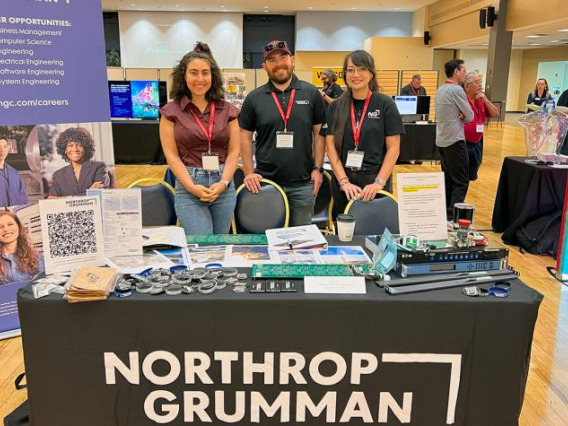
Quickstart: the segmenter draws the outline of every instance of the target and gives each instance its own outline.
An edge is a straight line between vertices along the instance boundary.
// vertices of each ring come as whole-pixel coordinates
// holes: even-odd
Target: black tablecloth
[[[307,412],[305,425],[339,423],[350,402],[365,400],[374,423],[378,423],[379,401],[384,405],[392,397],[400,407],[406,397],[412,425],[443,425],[453,410],[449,403],[451,371],[459,382],[455,412],[455,425],[518,425],[529,366],[533,330],[542,296],[517,280],[509,298],[468,298],[458,288],[391,297],[373,283],[367,283],[367,295],[325,295],[303,294],[303,283],[298,283],[300,292],[289,294],[235,294],[228,288],[209,295],[152,296],[137,294],[120,300],[112,296],[105,302],[70,304],[54,295],[35,301],[29,287],[22,289],[18,298],[27,378],[31,424],[39,426],[139,425],[156,424],[147,417],[153,409],[160,415],[168,414],[167,403],[180,408],[171,424],[184,424],[184,397],[210,398],[205,412],[215,424],[226,424],[217,418],[216,409],[223,409],[216,397],[224,397],[226,413],[235,414],[236,392],[244,392],[244,416],[237,424],[251,424],[253,399],[264,398],[270,405],[280,396],[280,402],[290,400],[272,418],[260,413],[260,424],[280,424],[282,412],[289,413],[291,424],[298,424],[297,405],[308,397],[316,404],[326,395],[333,402],[317,418]],[[184,364],[185,352],[211,360],[211,366],[206,372],[212,383],[184,382],[185,373],[192,372],[191,363]],[[151,383],[148,374],[166,377],[172,370],[165,361],[149,362],[148,354],[159,358],[166,353],[180,361],[181,373],[171,384]],[[286,384],[281,381],[280,356],[305,359],[305,367]],[[375,370],[365,361],[361,365],[369,368],[369,374],[363,374],[359,385],[352,377],[351,361],[363,353],[378,360]],[[268,362],[268,374],[254,373],[252,384],[244,384],[243,359],[250,353],[255,363]],[[346,363],[345,377],[337,383],[323,384],[317,376],[333,377],[341,368],[329,360],[317,365],[313,359],[342,358]],[[214,352],[229,352],[237,358],[222,375],[219,361],[214,360]],[[125,366],[121,371],[108,366],[108,372],[114,372],[115,384],[105,374],[105,352],[109,360],[118,357]],[[397,417],[389,410],[387,424],[399,424]],[[351,425],[363,424],[362,418],[354,416],[346,422]],[[160,391],[168,391],[154,402],[146,400]],[[334,421],[325,422],[331,408],[336,409]],[[461,370],[452,369],[447,359],[453,359]],[[139,384],[135,381],[134,372],[139,372]],[[421,362],[434,358],[441,362]]]
[[[425,160],[440,160],[440,154],[435,144],[436,136],[436,123],[431,123],[423,125],[420,125],[412,123],[405,123],[404,126],[406,133],[405,135],[401,135],[400,152],[398,161]]]
[[[564,169],[558,169],[544,165],[538,165],[525,162],[525,157],[505,157],[503,164],[496,196],[492,220],[492,227],[495,232],[503,232],[502,240],[510,244],[517,244],[517,239],[515,235],[516,230],[529,220],[554,211],[562,210],[566,188],[568,170]]]

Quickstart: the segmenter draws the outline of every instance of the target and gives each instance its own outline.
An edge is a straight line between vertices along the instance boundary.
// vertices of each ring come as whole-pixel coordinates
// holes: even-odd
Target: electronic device
[[[440,263],[449,262],[472,261],[483,261],[496,260],[508,258],[509,249],[493,247],[482,246],[480,247],[473,247],[466,249],[436,250],[427,252],[407,252],[400,249],[397,253],[397,262],[406,264],[427,263]]]
[[[393,96],[393,98],[400,114],[404,116],[405,115],[428,115],[430,112],[430,96]]]
[[[159,119],[159,109],[167,103],[167,83],[155,80],[150,80],[134,81],[108,81],[111,118]]]
[[[396,269],[396,273],[403,278],[410,276],[424,274],[430,274],[455,272],[480,271],[503,269],[507,267],[507,259],[496,259],[498,260],[480,261],[466,261],[456,262],[434,263],[421,263],[411,264],[399,263]]]

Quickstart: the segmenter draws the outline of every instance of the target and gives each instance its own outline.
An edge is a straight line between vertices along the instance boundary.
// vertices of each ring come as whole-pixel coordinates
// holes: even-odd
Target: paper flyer
[[[444,172],[434,172],[430,173],[397,173],[397,189],[400,235],[414,235],[424,240],[444,240],[448,238],[447,229]]]
[[[92,265],[101,266],[105,264],[105,258],[101,212],[98,198],[86,196],[43,200],[39,201],[46,274],[50,274],[72,270],[78,266]]]

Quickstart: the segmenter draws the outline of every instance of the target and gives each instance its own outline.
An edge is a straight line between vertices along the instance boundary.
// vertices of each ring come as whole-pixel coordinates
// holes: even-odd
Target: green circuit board
[[[349,265],[341,264],[253,264],[251,275],[252,279],[265,278],[283,278],[298,279],[307,276],[354,276],[353,271]]]
[[[195,234],[197,235],[187,235],[187,244],[212,245],[228,245],[232,244],[237,245],[267,245],[267,240],[266,235],[262,234],[205,234],[201,235]]]

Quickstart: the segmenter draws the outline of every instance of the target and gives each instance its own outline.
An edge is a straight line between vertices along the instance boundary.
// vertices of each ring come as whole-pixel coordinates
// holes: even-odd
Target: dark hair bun
[[[212,56],[212,54],[211,50],[207,44],[202,42],[197,42],[194,48],[194,51],[199,53],[203,53],[209,56]]]

